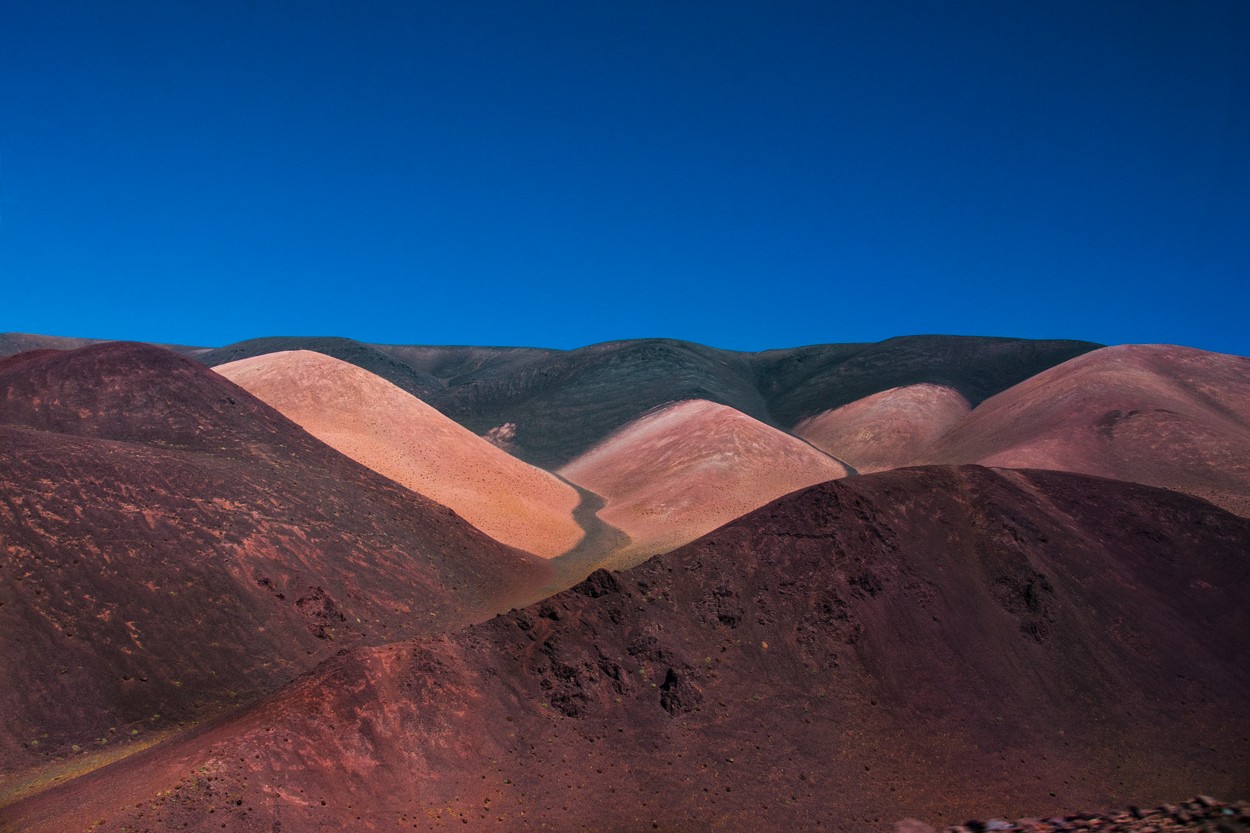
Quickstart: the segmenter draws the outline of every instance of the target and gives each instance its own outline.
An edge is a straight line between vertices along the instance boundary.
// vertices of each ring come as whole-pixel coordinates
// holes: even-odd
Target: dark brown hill
[[[1067,807],[1150,806],[1183,794],[1239,795],[1250,790],[1250,522],[1185,494],[1058,472],[934,467],[898,470],[827,483],[787,496],[682,548],[622,574],[599,572],[568,592],[452,636],[351,652],[331,660],[242,716],[182,741],[152,750],[0,811],[0,826],[32,831],[280,830],[285,833],[330,829],[503,830],[887,830],[894,819],[917,816],[938,824],[968,818],[1047,816]]]
[[[446,509],[402,488],[325,446],[263,403],[202,365],[157,347],[112,343],[66,352],[28,352],[0,362],[0,680],[0,776],[37,765],[88,766],[88,754],[111,754],[130,740],[237,705],[282,684],[341,648],[439,632],[536,597],[549,576],[546,564],[485,537]]]

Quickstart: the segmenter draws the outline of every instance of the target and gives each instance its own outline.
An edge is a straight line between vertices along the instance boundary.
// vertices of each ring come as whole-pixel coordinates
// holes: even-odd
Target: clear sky
[[[786,2],[779,0],[532,0],[156,2],[7,3],[0,31],[0,330],[215,345],[266,334],[333,334],[380,342],[509,344],[566,347],[618,338],[669,336],[742,350],[930,332],[1177,343],[1250,355],[1250,4],[1242,0],[929,0]]]

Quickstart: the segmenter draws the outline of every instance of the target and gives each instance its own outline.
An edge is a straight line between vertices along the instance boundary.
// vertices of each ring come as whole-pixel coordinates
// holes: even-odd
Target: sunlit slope
[[[559,471],[566,478],[601,495],[607,501],[599,517],[628,534],[633,541],[622,563],[671,549],[687,542],[782,495],[805,486],[845,476],[848,469],[814,447],[727,406],[701,400],[691,400],[668,405],[622,428]]]
[[[938,385],[918,384],[884,391],[827,411],[802,421],[793,429],[793,433],[852,466],[862,474],[907,465],[971,410],[968,401],[954,389]]]
[[[1047,370],[985,401],[922,455],[917,462],[986,464],[996,466],[1042,468],[1087,473],[1175,489],[1203,497],[1240,514],[1250,515],[1250,359],[1168,345],[1124,345],[1097,350]]]
[[[416,492],[450,508],[479,529],[502,542],[545,557],[552,557],[574,548],[584,533],[571,514],[581,499],[576,490],[549,473],[521,461],[480,438],[404,390],[359,367],[318,352],[301,350],[266,354],[218,366],[214,369],[285,415],[314,436],[348,456]]]

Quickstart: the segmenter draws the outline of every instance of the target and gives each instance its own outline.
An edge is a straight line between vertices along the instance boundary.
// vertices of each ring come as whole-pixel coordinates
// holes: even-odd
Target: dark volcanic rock
[[[352,828],[614,830],[888,830],[895,818],[921,818],[933,823],[1055,815],[1066,808],[1156,804],[1170,794],[1245,794],[1250,788],[1250,668],[1244,661],[1250,641],[1250,522],[1182,494],[1064,473],[933,467],[901,470],[824,484],[785,497],[681,549],[621,574],[595,574],[580,587],[448,637],[356,650],[332,659],[244,715],[0,811],[0,823],[30,831],[175,829],[304,831]]]
[[[446,509],[409,492],[318,442],[276,412],[202,365],[153,346],[112,343],[69,352],[28,352],[0,361],[0,678],[0,772],[116,749],[133,738],[250,701],[347,646],[376,643],[441,631],[535,598],[550,569],[539,561],[485,537]]]

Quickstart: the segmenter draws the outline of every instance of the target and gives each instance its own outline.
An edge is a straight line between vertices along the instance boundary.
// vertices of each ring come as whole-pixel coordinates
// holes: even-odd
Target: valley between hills
[[[213,348],[0,333],[0,635],[0,832],[413,830],[924,831],[965,823],[962,830],[1250,830],[1250,739],[1250,358],[1177,347],[931,335],[743,353],[668,339],[608,342],[574,350],[369,344],[336,337],[271,337]]]

